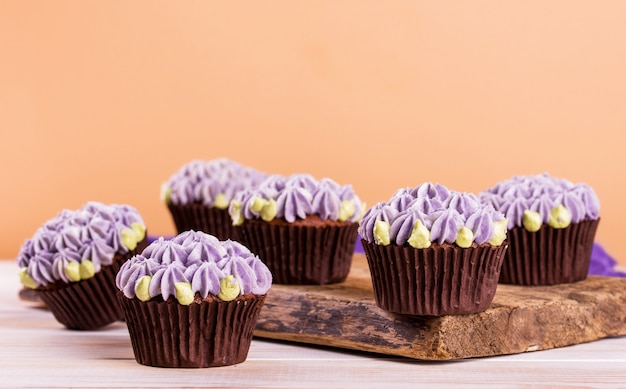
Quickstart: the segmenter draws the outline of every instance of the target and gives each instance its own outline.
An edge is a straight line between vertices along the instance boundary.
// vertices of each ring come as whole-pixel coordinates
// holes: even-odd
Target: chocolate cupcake
[[[242,191],[235,195],[229,209],[234,225],[241,230],[241,240],[266,263],[272,273],[275,284],[330,284],[344,281],[349,273],[357,237],[358,222],[364,207],[350,185],[341,186],[329,178],[325,178],[319,181],[307,174],[295,174],[288,177],[276,175],[270,176],[255,188]]]
[[[599,201],[593,189],[585,184],[574,184],[567,180],[552,177],[546,174],[531,176],[517,176],[502,182],[479,194],[480,201],[490,204],[505,214],[508,220],[508,239],[510,247],[504,261],[500,279],[500,283],[523,285],[550,285],[580,281],[587,277],[595,235],[599,221]]]
[[[244,166],[225,158],[208,161],[194,160],[179,169],[162,188],[162,199],[166,204],[175,224],[178,233],[190,230],[202,231],[215,236],[222,240],[239,238],[234,233],[228,210],[229,203],[236,192],[255,185],[264,179],[267,175],[252,168]]]
[[[439,184],[426,183],[414,188],[399,189],[388,202],[381,202],[367,210],[359,226],[359,230],[370,270],[376,303],[381,308],[397,314],[435,316],[476,313],[486,310],[490,305],[495,294],[502,262],[506,248],[506,221],[503,215],[495,210],[491,205],[481,204],[474,194],[454,192]]]
[[[127,324],[136,361],[144,365],[159,367],[188,367],[193,368],[226,366],[243,362],[247,357],[257,319],[272,281],[271,274],[265,265],[242,244],[230,240],[222,241],[203,232],[186,231],[169,240],[159,239],[150,244],[141,254],[135,256],[121,267],[116,280],[119,291],[118,296]]]
[[[145,224],[136,210],[128,205],[107,205],[96,202],[90,202],[80,209],[74,211],[64,210],[55,217],[42,225],[31,238],[24,243],[17,258],[22,284],[31,289],[46,305],[60,323],[70,329],[91,330],[100,328],[122,318],[122,313],[116,298],[115,276],[120,266],[129,258],[147,245]]]

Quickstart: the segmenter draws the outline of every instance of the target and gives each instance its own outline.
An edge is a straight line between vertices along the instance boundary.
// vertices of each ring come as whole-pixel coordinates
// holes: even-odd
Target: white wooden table
[[[626,388],[626,336],[563,348],[513,355],[446,362],[431,362],[334,349],[254,339],[247,360],[241,364],[227,367],[200,369],[169,369],[148,367],[137,364],[134,359],[128,334],[124,324],[116,323],[100,331],[84,332],[66,330],[45,310],[32,307],[18,299],[19,284],[15,262],[4,260],[0,262],[0,387],[215,387],[238,388],[357,388],[442,387],[527,387],[603,387]]]

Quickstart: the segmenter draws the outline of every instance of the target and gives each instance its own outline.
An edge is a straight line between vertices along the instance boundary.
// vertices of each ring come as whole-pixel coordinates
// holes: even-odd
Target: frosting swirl
[[[180,304],[187,305],[192,302],[196,293],[202,298],[212,295],[224,301],[229,301],[239,296],[251,293],[258,295],[266,294],[271,286],[272,278],[270,271],[261,260],[242,244],[231,240],[221,241],[211,235],[202,232],[190,230],[182,233],[167,241],[162,237],[150,244],[142,253],[135,256],[122,265],[116,277],[117,287],[129,298],[137,297],[143,301],[159,296],[165,300],[172,296],[177,299]]]
[[[244,166],[225,158],[208,161],[194,160],[180,168],[162,187],[162,201],[178,205],[182,204],[201,203],[208,206],[226,209],[236,192],[256,185],[268,176],[252,168]]]
[[[461,247],[468,247],[474,242],[478,244],[489,243],[493,245],[501,245],[505,238],[504,215],[494,209],[493,205],[482,203],[476,195],[472,194],[452,191],[440,184],[425,183],[413,188],[403,188],[395,192],[389,200],[378,203],[366,211],[359,225],[359,234],[368,242],[383,245],[393,244],[402,245],[407,244],[416,248],[426,248],[433,244],[454,243]]]
[[[240,191],[234,197],[229,207],[229,212],[235,226],[241,224],[246,220],[257,218],[267,221],[271,221],[275,218],[282,218],[289,222],[293,222],[299,219],[304,219],[309,215],[317,215],[324,220],[334,220],[352,222],[359,222],[364,206],[355,193],[351,185],[342,186],[327,177],[319,181],[307,174],[295,174],[288,177],[277,175],[270,176],[258,185],[258,187]]]
[[[116,253],[124,254],[135,248],[137,244],[145,238],[146,228],[140,215],[134,208],[126,205],[107,205],[97,202],[89,202],[76,211],[63,210],[55,217],[45,222],[22,246],[17,258],[22,284],[32,288],[48,285],[57,281],[69,283],[89,278],[101,270],[102,266],[111,265]]]
[[[598,218],[600,205],[598,198],[592,188],[583,183],[575,184],[565,179],[555,178],[545,173],[532,176],[515,176],[496,185],[482,192],[478,196],[481,202],[490,204],[505,214],[508,220],[508,229],[516,227],[523,227],[530,231],[535,231],[539,229],[537,222],[550,225],[556,228],[565,228],[571,223],[578,223],[585,220],[594,220]],[[555,219],[556,214],[560,215]]]

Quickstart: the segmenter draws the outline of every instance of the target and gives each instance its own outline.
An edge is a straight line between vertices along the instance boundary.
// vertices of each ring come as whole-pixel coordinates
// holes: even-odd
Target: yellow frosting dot
[[[492,239],[488,243],[494,246],[499,246],[503,243],[506,238],[506,234],[508,221],[509,220],[505,219],[501,221],[494,222],[494,233]]]
[[[241,213],[242,208],[242,204],[236,200],[232,200],[234,201],[231,201],[231,217],[233,226],[237,226],[243,224],[244,220],[244,218],[242,212]]]
[[[217,296],[220,299],[224,301],[231,301],[238,297],[240,293],[241,289],[236,279],[231,275],[221,278],[220,285],[220,290]]]
[[[421,249],[430,247],[432,242],[430,240],[430,232],[420,220],[417,220],[408,239],[409,245],[415,248]]]
[[[95,274],[95,268],[93,262],[87,259],[85,259],[80,263],[79,268],[79,273],[80,279],[88,279],[94,276]]]
[[[135,287],[135,293],[137,298],[142,301],[147,301],[151,299],[149,292],[149,288],[152,277],[147,275],[140,277],[136,282]]]
[[[459,229],[455,242],[458,246],[462,248],[466,248],[470,247],[473,241],[474,237],[474,235],[472,231],[468,228],[464,226]]]
[[[123,245],[129,249],[129,250],[133,250],[135,249],[137,245],[137,241],[135,233],[132,229],[128,228],[125,228],[120,231],[121,238]]]
[[[549,215],[548,224],[552,227],[556,229],[560,229],[565,228],[570,225],[571,219],[571,214],[563,205],[559,205],[551,210]]]
[[[219,193],[215,198],[213,204],[213,206],[219,209],[223,210],[228,208],[229,204],[229,202],[225,194]]]
[[[195,295],[192,290],[190,282],[174,282],[176,297],[178,301],[181,305],[190,305],[193,301]]]
[[[385,246],[390,244],[390,226],[387,222],[380,220],[375,222],[373,231],[375,243],[379,245]]]
[[[145,238],[146,232],[146,226],[141,223],[137,222],[133,222],[130,226],[131,230],[134,232],[136,241],[140,242]]]
[[[255,212],[260,213],[265,206],[267,205],[268,201],[268,200],[258,197],[254,196],[251,202],[250,209]]]
[[[270,199],[263,207],[260,213],[262,220],[266,221],[268,222],[272,220],[276,217],[277,209],[276,201],[274,199]]]
[[[68,277],[71,281],[80,281],[81,277],[80,276],[80,265],[78,262],[72,261],[67,264],[65,268],[65,272]]]
[[[20,280],[21,284],[22,284],[27,287],[33,289],[37,288],[37,284],[28,274],[28,269],[26,268],[22,268],[19,273]]]
[[[525,210],[522,219],[522,223],[525,229],[530,232],[535,232],[540,229],[542,224],[542,220],[541,215],[537,212],[532,211],[528,210]]]
[[[355,211],[355,207],[354,200],[344,200],[341,204],[339,212],[338,220],[343,222],[347,220],[354,215]]]
[[[160,197],[162,201],[167,204],[171,203],[171,194],[172,190],[171,189],[166,182],[161,185]]]

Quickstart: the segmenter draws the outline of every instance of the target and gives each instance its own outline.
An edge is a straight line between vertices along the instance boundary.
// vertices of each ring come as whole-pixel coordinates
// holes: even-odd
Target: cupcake
[[[238,192],[231,202],[229,210],[234,225],[241,230],[241,238],[250,249],[261,257],[272,273],[274,282],[280,284],[329,284],[344,281],[349,272],[357,236],[358,223],[364,207],[350,185],[341,186],[329,178],[318,180],[307,174],[295,174],[288,177],[277,175],[270,176],[256,187]]]
[[[480,201],[490,204],[505,214],[508,220],[508,239],[510,247],[504,260],[500,279],[500,283],[523,285],[550,285],[580,281],[587,277],[595,235],[599,221],[599,201],[593,189],[585,184],[574,184],[567,180],[552,177],[546,174],[531,176],[516,176],[501,182],[479,194]]]
[[[162,186],[161,197],[169,209],[178,233],[190,230],[202,231],[213,235],[222,240],[229,239],[238,239],[233,234],[232,224],[228,212],[229,203],[236,192],[255,185],[264,179],[267,175],[249,167],[243,166],[228,159],[223,158],[209,161],[194,160],[183,166]]]
[[[272,280],[270,272],[264,264],[242,244],[231,240],[221,241],[209,234],[191,230],[182,233],[170,240],[160,238],[152,243],[140,254],[133,257],[121,267],[116,279],[119,299],[128,328],[136,361],[144,365],[160,367],[210,367],[231,365],[243,362],[247,356],[256,322]]]
[[[506,219],[490,205],[480,203],[476,195],[452,191],[439,184],[425,183],[417,187],[400,189],[386,202],[381,202],[366,211],[359,226],[359,232],[370,270],[376,304],[382,309],[398,314],[436,316],[477,313],[486,310],[490,305],[494,297],[506,248]]]
[[[123,315],[116,297],[115,277],[120,265],[147,245],[146,230],[145,224],[137,211],[128,205],[107,205],[96,202],[90,202],[77,210],[65,210],[46,222],[23,244],[18,255],[17,262],[20,269],[20,280],[25,287],[30,288],[47,306],[59,322],[69,329],[84,330],[91,330],[99,328],[121,319]]]

